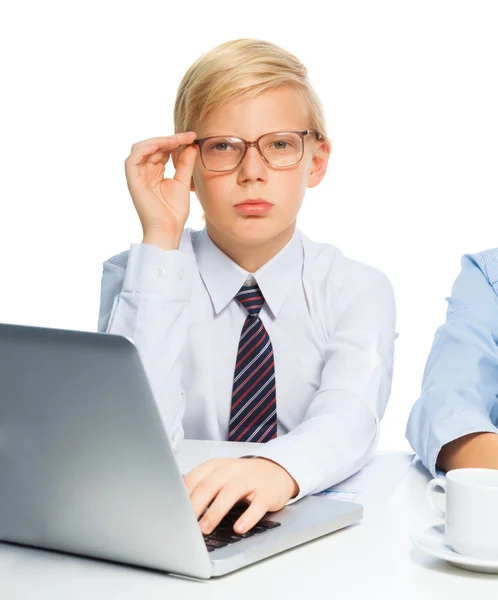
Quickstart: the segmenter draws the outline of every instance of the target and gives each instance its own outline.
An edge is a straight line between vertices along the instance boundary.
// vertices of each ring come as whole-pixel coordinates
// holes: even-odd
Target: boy
[[[316,187],[325,175],[330,151],[322,108],[307,78],[307,70],[297,58],[272,43],[243,39],[225,43],[200,57],[185,74],[178,91],[174,112],[176,135],[136,143],[125,163],[128,186],[143,228],[143,241],[104,263],[98,330],[130,336],[139,350],[173,446],[183,437],[267,443],[258,446],[254,459],[215,459],[202,464],[184,479],[203,532],[208,534],[239,499],[250,503],[233,528],[240,534],[248,530],[268,511],[280,510],[288,501],[324,489],[360,470],[373,454],[391,386],[395,332],[395,311],[392,287],[382,272],[347,258],[333,245],[314,243],[296,228],[296,219],[307,187]],[[195,191],[204,210],[206,226],[201,232],[185,228],[191,191]],[[164,179],[164,166],[171,153],[176,171],[173,179]]]

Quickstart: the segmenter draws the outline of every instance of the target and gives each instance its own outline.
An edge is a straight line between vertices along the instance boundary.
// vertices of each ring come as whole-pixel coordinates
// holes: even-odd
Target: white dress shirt
[[[270,337],[274,353],[278,427],[278,437],[258,447],[257,455],[271,459],[285,468],[296,480],[300,489],[298,497],[323,490],[355,473],[369,461],[378,441],[379,423],[384,413],[391,389],[396,319],[393,289],[387,277],[377,269],[347,258],[333,245],[313,242],[298,229],[285,247],[253,275],[265,299],[260,316]],[[135,343],[147,373],[163,422],[174,447],[182,438],[227,440],[235,362],[241,331],[248,312],[233,298],[250,275],[216,246],[205,229],[199,231],[187,228],[183,233],[179,249],[166,251],[152,244],[131,244],[131,249],[104,261],[98,331],[127,336]]]

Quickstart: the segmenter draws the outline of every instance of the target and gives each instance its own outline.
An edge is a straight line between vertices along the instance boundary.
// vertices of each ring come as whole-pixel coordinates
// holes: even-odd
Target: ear
[[[174,168],[176,169],[178,163],[180,151],[180,148],[178,148],[173,151],[171,155],[173,163]],[[193,177],[191,178],[190,187],[190,191],[195,192],[195,186]]]
[[[321,139],[316,141],[316,144],[313,157],[308,181],[308,187],[312,188],[319,184],[325,175],[327,169],[328,163],[332,148],[325,140]]]

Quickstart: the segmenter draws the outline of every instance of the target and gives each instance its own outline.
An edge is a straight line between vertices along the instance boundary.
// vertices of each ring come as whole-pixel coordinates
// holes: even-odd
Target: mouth
[[[261,198],[256,198],[254,199],[248,199],[242,202],[235,205],[234,208],[240,213],[248,215],[263,215],[269,212],[273,205]]]
[[[272,204],[262,198],[258,197],[259,198],[249,198],[234,206],[238,206],[244,204]]]

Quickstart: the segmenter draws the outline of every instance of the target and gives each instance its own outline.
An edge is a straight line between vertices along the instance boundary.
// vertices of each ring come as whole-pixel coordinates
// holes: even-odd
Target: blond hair
[[[307,67],[292,54],[273,43],[257,39],[243,38],[224,43],[201,55],[190,67],[185,74],[178,89],[174,107],[174,133],[195,130],[196,124],[204,118],[210,110],[234,99],[252,97],[266,90],[283,86],[292,86],[300,92],[308,109],[309,119],[308,127],[317,131],[327,144],[332,144],[326,133],[325,119],[322,105],[309,80]]]

